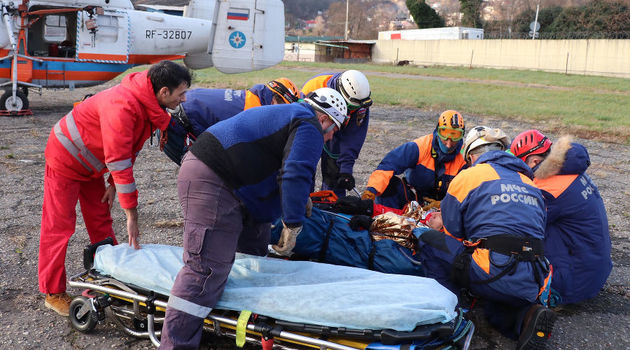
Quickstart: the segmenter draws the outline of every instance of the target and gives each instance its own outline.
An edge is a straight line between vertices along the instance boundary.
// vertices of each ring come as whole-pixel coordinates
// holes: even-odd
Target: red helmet
[[[529,155],[545,154],[550,148],[553,143],[543,134],[539,130],[532,129],[523,132],[516,136],[512,142],[510,149],[511,153],[525,162]]]

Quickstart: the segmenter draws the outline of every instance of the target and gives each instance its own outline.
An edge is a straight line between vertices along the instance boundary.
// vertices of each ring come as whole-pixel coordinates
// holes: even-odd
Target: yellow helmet
[[[272,91],[278,96],[286,103],[290,103],[297,102],[299,94],[297,87],[291,80],[287,78],[282,77],[271,81],[266,84],[268,88]]]
[[[450,138],[452,141],[456,142],[462,139],[464,135],[465,131],[465,124],[463,116],[458,112],[454,110],[446,110],[438,117],[437,132],[438,136],[444,141]]]

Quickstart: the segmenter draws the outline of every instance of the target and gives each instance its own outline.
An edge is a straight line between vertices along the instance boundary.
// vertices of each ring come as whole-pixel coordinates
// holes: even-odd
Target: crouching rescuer
[[[280,242],[275,248],[278,253],[290,255],[304,220],[313,179],[323,146],[344,123],[347,113],[346,103],[338,92],[329,88],[321,88],[311,93],[301,102],[284,105],[265,106],[249,109],[204,131],[183,158],[178,178],[178,193],[184,217],[184,265],[177,275],[168,303],[161,339],[161,349],[199,348],[204,320],[221,297],[237,251],[262,256],[266,255],[270,237],[270,222],[282,217],[283,227]]]
[[[457,175],[451,183],[441,205],[445,232],[427,231],[420,236],[420,255],[428,277],[434,278],[460,296],[460,303],[476,298],[490,323],[505,335],[518,340],[517,349],[544,349],[556,318],[555,313],[546,307],[551,279],[551,267],[544,256],[545,208],[541,191],[534,186],[532,171],[527,165],[504,150],[509,146],[509,139],[501,130],[480,126],[469,131],[463,146],[464,157],[470,167]]]

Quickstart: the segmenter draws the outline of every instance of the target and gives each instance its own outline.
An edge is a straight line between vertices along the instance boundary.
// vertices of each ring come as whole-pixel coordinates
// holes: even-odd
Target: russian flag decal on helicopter
[[[232,20],[242,20],[247,21],[249,18],[249,9],[245,8],[230,8],[227,13],[227,19]]]

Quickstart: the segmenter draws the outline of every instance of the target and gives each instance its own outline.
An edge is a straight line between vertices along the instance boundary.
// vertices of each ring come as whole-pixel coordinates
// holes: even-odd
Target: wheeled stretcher
[[[205,320],[205,328],[216,335],[236,338],[237,343],[245,341],[261,344],[264,349],[316,348],[325,349],[468,349],[475,325],[461,317],[462,313],[456,308],[457,300],[453,294],[433,280],[414,276],[385,274],[363,269],[310,262],[300,262],[238,254],[221,300]],[[84,252],[84,264],[86,271],[70,278],[69,286],[85,289],[82,295],[75,298],[70,305],[70,319],[74,328],[87,333],[108,315],[129,335],[149,338],[157,346],[168,298],[168,293],[182,264],[182,248],[159,245],[144,245],[142,249],[135,250],[125,245],[112,246],[105,241],[86,248]]]

